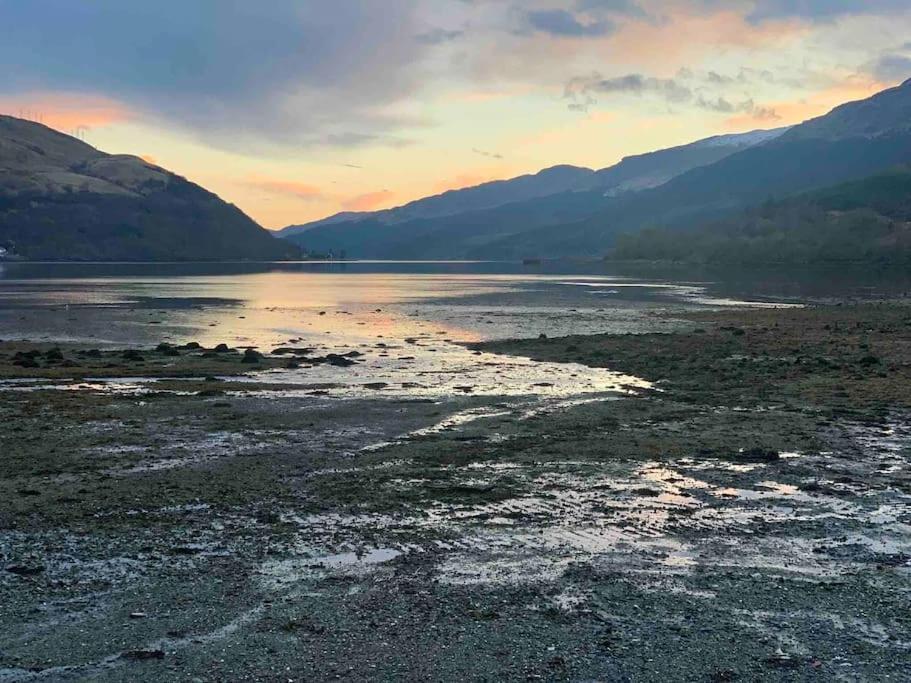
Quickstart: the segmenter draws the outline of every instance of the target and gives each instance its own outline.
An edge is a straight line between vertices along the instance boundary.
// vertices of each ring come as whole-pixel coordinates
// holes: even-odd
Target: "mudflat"
[[[550,680],[679,681],[907,680],[911,643],[911,382],[911,306],[891,303],[671,312],[686,323],[679,332],[487,342],[477,350],[607,368],[646,380],[652,387],[550,399],[463,395],[446,398],[326,398],[317,387],[292,387],[227,376],[288,365],[289,354],[253,356],[193,348],[116,350],[8,342],[0,351],[0,680]],[[110,383],[104,377],[135,377],[134,383]]]

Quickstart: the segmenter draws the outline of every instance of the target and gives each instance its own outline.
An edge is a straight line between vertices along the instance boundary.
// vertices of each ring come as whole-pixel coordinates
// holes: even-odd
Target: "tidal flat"
[[[0,680],[306,680],[905,681],[911,657],[911,306],[893,302],[779,308],[652,311],[659,333],[588,335],[474,343],[469,352],[544,363],[557,368],[607,368],[630,380],[595,392],[510,396],[468,391],[424,396],[385,384],[339,397],[324,383],[290,386],[281,371],[293,355],[302,367],[329,368],[325,360],[309,365],[306,354],[268,353],[245,364],[240,350],[205,356],[206,349],[111,348],[94,353],[86,345],[9,342],[0,350]],[[357,366],[333,368],[342,384]]]

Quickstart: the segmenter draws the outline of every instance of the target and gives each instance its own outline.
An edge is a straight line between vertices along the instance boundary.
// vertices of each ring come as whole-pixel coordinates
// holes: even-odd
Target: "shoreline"
[[[8,613],[0,632],[0,681],[23,681],[51,677],[147,680],[301,678],[425,678],[585,680],[824,680],[841,675],[864,679],[901,678],[911,626],[901,615],[911,593],[911,306],[889,303],[778,309],[671,311],[695,331],[484,342],[471,348],[615,370],[658,383],[656,392],[568,400],[466,395],[435,399],[263,395],[254,382],[202,382],[191,396],[167,391],[138,395],[56,388],[0,393],[0,598]],[[176,357],[144,351],[144,361],[124,364],[121,351],[105,350],[99,362],[153,373],[177,360],[201,377],[203,364],[246,372],[237,351],[219,361],[194,350]],[[0,344],[2,375],[18,349]]]

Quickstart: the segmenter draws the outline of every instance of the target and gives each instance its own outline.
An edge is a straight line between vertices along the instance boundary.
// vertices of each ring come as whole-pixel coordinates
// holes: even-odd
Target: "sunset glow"
[[[15,3],[0,10],[5,25],[17,28],[0,49],[16,76],[0,85],[0,111],[31,118],[81,138],[107,152],[138,154],[208,187],[271,229],[316,219],[344,210],[363,211],[395,206],[426,195],[566,164],[603,168],[624,157],[716,134],[793,124],[818,115],[847,100],[862,98],[911,76],[911,10],[902,2],[789,3],[748,0],[720,3],[693,0],[620,2],[538,0],[527,2],[442,0],[432,3],[355,3],[344,13],[329,11],[329,4],[281,1],[257,11],[209,2],[148,14],[124,4],[97,23],[81,3]],[[39,13],[44,52],[39,59],[21,46],[36,36]],[[56,54],[64,33],[68,57]],[[111,40],[98,38],[103,30],[122,37]]]

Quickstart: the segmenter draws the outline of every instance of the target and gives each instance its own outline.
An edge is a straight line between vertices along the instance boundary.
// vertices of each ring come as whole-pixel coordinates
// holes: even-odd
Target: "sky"
[[[309,221],[340,212],[386,208],[428,195],[563,164],[603,168],[626,156],[685,143],[711,135],[790,125],[911,78],[911,2],[903,0],[218,0],[0,0],[1,57],[0,112],[31,118],[80,137],[106,152],[136,154],[205,186],[271,229]]]

